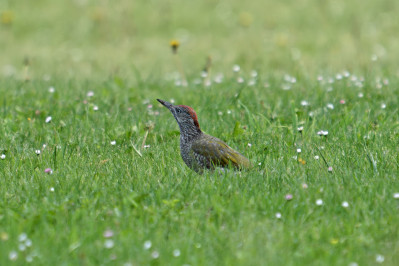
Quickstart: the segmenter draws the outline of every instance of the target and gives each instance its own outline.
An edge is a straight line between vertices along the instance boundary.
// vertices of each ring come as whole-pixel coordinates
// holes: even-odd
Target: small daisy
[[[381,104],[381,109],[385,109],[386,108],[386,104],[384,103]]]
[[[293,199],[293,195],[291,194],[287,194],[286,196],[285,194],[285,198],[288,202],[289,201]]]
[[[302,133],[302,132],[304,128],[305,127],[301,126],[297,128],[298,132]]]
[[[239,72],[240,70],[240,66],[238,65],[234,65],[233,68],[234,73],[235,72]]]
[[[159,258],[159,254],[160,255],[158,251],[154,251],[151,253],[151,257],[154,259],[155,259]]]
[[[301,153],[301,149],[299,148],[295,151],[297,151],[297,153]]]
[[[150,145],[145,145],[142,147],[146,148],[150,148]]]
[[[332,172],[333,171],[333,167],[331,166],[328,167],[328,172]]]
[[[48,116],[47,118],[46,116],[45,123],[50,123],[52,121],[52,117],[51,116]]]
[[[31,247],[32,245],[32,240],[28,239],[26,239],[25,244],[27,247]]]
[[[94,105],[93,108],[94,111],[98,111],[99,107],[98,109],[98,106]]]
[[[0,159],[4,160],[6,157],[6,155],[5,154],[1,154],[0,157]]]
[[[27,234],[25,233],[21,233],[18,237],[18,241],[21,242],[23,242],[27,240]]]
[[[302,186],[303,189],[307,189],[308,187],[309,186],[305,183],[303,183]]]
[[[178,257],[182,254],[181,253],[179,249],[175,249],[174,251],[173,249],[173,255],[174,257]]]
[[[248,147],[252,147],[252,144],[250,143],[248,143]]]
[[[26,249],[26,248],[25,244],[22,243],[18,245],[18,249],[21,251],[25,251]]]
[[[55,191],[54,187],[50,187],[50,191],[53,192]]]
[[[302,106],[309,106],[310,105],[308,101],[304,100],[302,100],[301,103]]]
[[[112,230],[108,229],[105,231],[104,230],[103,237],[106,238],[111,238],[114,234]]]
[[[144,249],[148,250],[149,249],[150,249],[152,245],[151,241],[148,240],[144,242]]]
[[[115,144],[116,146],[116,141],[114,140],[109,143],[114,146]]]
[[[15,251],[11,251],[9,254],[9,258],[11,261],[15,261],[18,257],[18,253]]]
[[[50,87],[48,91],[51,93],[54,93],[55,91],[54,87]]]
[[[343,99],[341,99],[340,102],[340,104],[345,104],[347,102]]]
[[[40,155],[41,154],[41,150],[35,150],[36,155]]]
[[[244,80],[242,77],[238,77],[237,80],[237,82],[241,84],[242,82],[243,84]]]
[[[328,108],[332,110],[334,109],[334,105],[330,103],[328,103],[327,105],[327,109]]]
[[[347,201],[343,201],[345,202],[342,202],[342,207],[346,208],[349,207],[349,203]]]
[[[385,259],[383,255],[378,254],[376,257],[376,261],[377,263],[381,263],[384,262]]]
[[[282,216],[280,212],[277,212],[275,215],[275,216],[277,219],[281,219]]]
[[[365,95],[361,92],[359,92],[358,95],[359,98],[363,98],[364,96]]]
[[[110,249],[114,247],[114,241],[111,239],[107,239],[104,243],[104,247],[108,249]]]
[[[319,156],[317,155],[315,156],[314,157],[315,160],[319,160]]]
[[[394,193],[393,196],[394,199],[399,199],[399,193]]]
[[[321,199],[317,199],[316,201],[316,205],[320,206],[323,205],[323,200]]]
[[[94,96],[94,92],[93,91],[89,91],[87,94],[87,97],[93,97]]]

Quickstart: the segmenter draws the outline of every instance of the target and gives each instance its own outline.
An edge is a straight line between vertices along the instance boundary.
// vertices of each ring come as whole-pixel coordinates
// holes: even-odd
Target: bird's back
[[[209,168],[207,169],[212,169],[215,167],[226,167],[231,166],[239,169],[244,168],[250,168],[250,161],[245,157],[241,154],[233,149],[221,140],[215,137],[206,134],[202,134],[201,136],[192,142],[191,149],[191,155],[199,166]]]

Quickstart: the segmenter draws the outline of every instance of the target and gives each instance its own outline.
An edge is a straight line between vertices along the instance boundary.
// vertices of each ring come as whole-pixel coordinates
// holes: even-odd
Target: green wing
[[[192,144],[192,149],[194,156],[205,164],[209,167],[216,166],[226,167],[230,164],[237,168],[249,168],[251,164],[249,160],[241,154],[230,147],[224,142],[214,137],[206,135],[204,137],[197,140]]]

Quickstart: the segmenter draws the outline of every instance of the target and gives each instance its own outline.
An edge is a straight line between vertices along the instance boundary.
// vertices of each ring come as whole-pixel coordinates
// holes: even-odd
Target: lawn
[[[399,142],[399,74],[398,1],[312,1],[308,0],[243,3],[239,1],[99,1],[89,0],[59,1],[39,0],[30,2],[6,0],[0,3],[0,238],[0,265],[360,265],[399,265]],[[157,102],[157,98],[191,106],[197,113],[202,130],[223,140],[250,159],[253,168],[241,171],[209,172],[200,175],[187,168],[180,156],[178,125],[169,111]],[[170,40],[180,41],[175,55],[170,46]],[[182,86],[183,76],[187,79],[188,86]],[[206,75],[202,72],[210,57]]]

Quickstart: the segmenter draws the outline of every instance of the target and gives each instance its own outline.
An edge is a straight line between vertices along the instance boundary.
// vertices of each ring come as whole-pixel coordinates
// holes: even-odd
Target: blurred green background
[[[146,76],[175,71],[169,44],[173,38],[181,42],[179,52],[188,75],[198,73],[204,66],[208,55],[213,58],[213,68],[222,71],[236,63],[244,69],[256,69],[267,72],[286,73],[318,74],[322,71],[369,71],[375,60],[379,61],[377,71],[398,73],[399,45],[397,15],[399,11],[399,2],[390,0],[370,1],[348,0],[320,1],[313,0],[255,1],[217,1],[213,0],[193,1],[182,0],[146,1],[75,0],[65,1],[37,0],[33,1],[11,0],[1,0],[0,5],[1,22],[0,29],[0,69],[3,76],[21,76],[25,57],[30,61],[32,78],[41,78],[46,75],[70,78],[100,78],[115,74],[125,77],[132,77],[136,70]]]

